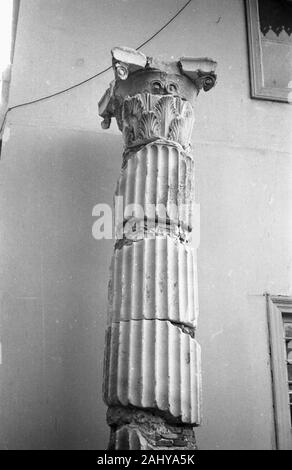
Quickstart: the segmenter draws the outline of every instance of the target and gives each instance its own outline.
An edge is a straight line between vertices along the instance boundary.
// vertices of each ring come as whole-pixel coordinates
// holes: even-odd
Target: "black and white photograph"
[[[292,450],[292,0],[0,0],[0,451],[36,451],[90,451],[91,466],[108,465],[123,468],[145,465],[197,465],[208,451],[251,451]]]

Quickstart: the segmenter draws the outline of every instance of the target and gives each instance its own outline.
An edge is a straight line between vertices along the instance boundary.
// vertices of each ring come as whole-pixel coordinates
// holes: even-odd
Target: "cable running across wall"
[[[110,70],[113,66],[109,66],[92,76],[84,80],[64,89],[46,96],[42,97],[29,101],[10,107],[6,111],[3,120],[0,131],[0,136],[2,132],[5,124],[5,122],[8,114],[11,110],[43,101],[57,96],[67,92],[84,84],[100,76]],[[139,50],[147,44],[153,39],[161,32],[181,14],[186,7],[190,4],[192,0],[188,0],[182,8],[167,22],[158,30],[151,36],[137,47],[135,49]]]

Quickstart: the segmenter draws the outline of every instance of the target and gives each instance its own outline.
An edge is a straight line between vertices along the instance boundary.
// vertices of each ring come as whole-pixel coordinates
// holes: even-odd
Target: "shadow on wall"
[[[1,448],[30,449],[46,448],[66,449],[107,448],[108,430],[105,424],[105,408],[101,398],[103,356],[106,315],[108,274],[113,241],[109,240],[94,240],[91,231],[93,222],[92,209],[99,202],[111,203],[116,179],[120,165],[120,139],[117,138],[116,161],[109,157],[106,146],[108,137],[114,149],[114,135],[101,139],[99,134],[63,130],[19,128],[11,143],[6,149],[1,171],[5,204],[2,268],[3,287],[1,331],[2,341],[2,373],[1,412],[2,419]]]

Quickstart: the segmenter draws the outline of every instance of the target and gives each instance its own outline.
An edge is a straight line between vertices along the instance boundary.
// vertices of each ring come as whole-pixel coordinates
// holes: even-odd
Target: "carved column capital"
[[[194,118],[193,105],[201,89],[208,91],[215,85],[216,79],[215,70],[217,65],[213,60],[205,58],[182,58],[175,62],[164,62],[146,56],[140,52],[127,48],[114,48],[112,51],[113,67],[115,74],[115,79],[99,102],[99,113],[103,118],[102,128],[110,128],[111,119],[115,116],[119,128],[123,133],[126,148],[138,146],[159,139],[173,141],[181,145],[185,149],[189,147]]]
[[[126,48],[113,48],[112,53],[115,78],[99,103],[99,114],[104,118],[103,127],[108,129],[114,116],[123,135],[125,146],[121,171],[118,180],[115,194],[124,208],[119,224],[112,262],[109,289],[108,323],[106,339],[103,393],[105,401],[109,407],[108,422],[112,429],[110,443],[111,449],[194,449],[196,445],[194,429],[201,421],[201,385],[200,346],[195,337],[198,313],[196,254],[192,241],[192,235],[199,225],[193,221],[194,161],[189,149],[194,118],[194,104],[201,89],[208,91],[216,82],[216,63],[209,59],[182,58],[176,62],[165,62],[148,57],[140,52]]]

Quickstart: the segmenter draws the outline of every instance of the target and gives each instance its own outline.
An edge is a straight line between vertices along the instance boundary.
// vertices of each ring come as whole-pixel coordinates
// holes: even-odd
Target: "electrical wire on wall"
[[[110,70],[113,66],[108,66],[99,72],[73,85],[54,93],[50,94],[46,96],[12,106],[13,107],[8,107],[3,118],[3,120],[0,131],[0,137],[5,125],[6,119],[8,114],[11,110],[26,106],[46,100],[57,96],[67,92],[82,85],[87,83],[92,80],[100,76]],[[152,40],[180,15],[191,2],[193,0],[188,0],[180,10],[176,14],[151,36],[137,47],[136,46],[136,50],[140,50],[142,48]]]

